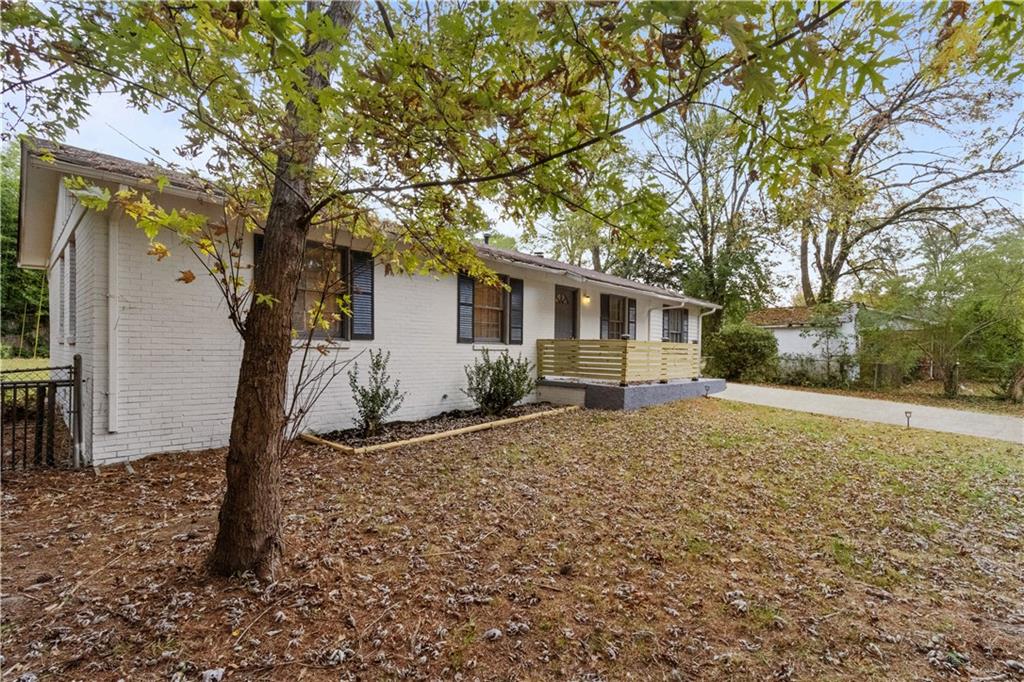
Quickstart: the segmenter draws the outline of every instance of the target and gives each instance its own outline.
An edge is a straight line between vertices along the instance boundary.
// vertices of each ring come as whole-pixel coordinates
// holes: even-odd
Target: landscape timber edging
[[[579,406],[573,405],[519,416],[500,419],[450,430],[425,435],[403,440],[360,447],[353,447],[324,439],[312,434],[306,433],[300,434],[299,438],[307,442],[326,446],[349,455],[370,453],[432,441],[485,430],[577,410]]]

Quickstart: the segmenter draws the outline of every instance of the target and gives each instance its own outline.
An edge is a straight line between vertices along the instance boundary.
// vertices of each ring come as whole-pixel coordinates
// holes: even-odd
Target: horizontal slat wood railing
[[[542,377],[563,377],[604,381],[614,381],[622,384],[683,379],[699,376],[699,345],[690,343],[622,340],[566,340],[542,339],[537,341],[537,359],[538,375]]]

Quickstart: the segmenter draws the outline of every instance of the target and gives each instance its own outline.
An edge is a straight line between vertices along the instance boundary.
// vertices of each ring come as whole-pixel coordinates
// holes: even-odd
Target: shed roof
[[[775,327],[800,326],[810,323],[813,312],[813,308],[809,306],[791,306],[787,307],[772,307],[753,311],[747,314],[746,321],[758,326]]]

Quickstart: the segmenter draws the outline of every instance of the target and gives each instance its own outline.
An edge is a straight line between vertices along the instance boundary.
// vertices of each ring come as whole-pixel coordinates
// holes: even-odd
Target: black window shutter
[[[257,262],[262,251],[264,235],[257,233],[253,233],[253,259],[254,267]]]
[[[670,336],[670,310],[663,310],[662,317],[662,340],[665,341],[669,340]]]
[[[509,334],[509,344],[523,344],[524,301],[523,280],[513,278],[509,280],[510,291]]]
[[[636,300],[631,298],[627,302],[627,333],[630,339],[636,340]]]
[[[372,340],[374,336],[374,260],[371,253],[359,251],[351,251],[350,286],[351,320],[351,338],[361,340]]]
[[[610,299],[608,294],[600,294],[600,339],[609,339],[609,315]]]
[[[474,339],[473,310],[474,300],[474,280],[466,274],[458,274],[457,297],[457,343],[472,343]]]
[[[682,317],[683,315],[682,323],[683,327],[682,332],[682,339],[684,343],[689,341],[689,310],[684,308],[682,311]]]

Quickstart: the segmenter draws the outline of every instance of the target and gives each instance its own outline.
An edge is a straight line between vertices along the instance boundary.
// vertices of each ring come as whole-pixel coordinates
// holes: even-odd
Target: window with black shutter
[[[313,338],[321,338],[370,340],[374,338],[374,263],[372,254],[333,245],[310,241],[305,244],[303,269],[295,299],[292,303],[292,326],[303,336],[314,326]],[[254,236],[254,261],[257,265],[263,244],[263,236],[258,234]],[[349,315],[342,313],[345,295],[348,295]]]
[[[473,342],[523,344],[524,307],[523,280],[501,276],[501,284],[489,284],[460,273],[457,284],[457,341],[464,344]]]
[[[506,289],[499,283],[491,284],[480,281],[474,281],[473,332],[474,340],[480,342],[503,342],[506,337],[507,325],[507,300]]]
[[[345,295],[349,293],[348,280],[348,250],[311,242],[305,245],[303,269],[292,312],[292,326],[304,337],[312,328],[313,338],[326,338],[349,339],[350,318],[342,312]]]
[[[627,335],[630,339],[636,339],[636,303],[635,299],[609,294],[601,294],[601,315],[600,330],[602,339],[620,339]]]
[[[689,315],[689,311],[685,309],[676,308],[663,311],[663,340],[674,342],[687,342],[689,339],[688,329]]]

